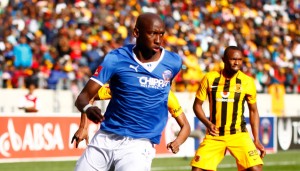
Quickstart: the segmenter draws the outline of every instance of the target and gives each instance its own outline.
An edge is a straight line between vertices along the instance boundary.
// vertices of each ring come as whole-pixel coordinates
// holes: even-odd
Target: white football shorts
[[[79,159],[76,164],[75,171],[151,171],[151,164],[156,152],[154,145],[147,139],[136,139],[128,137],[118,135],[99,130],[94,136],[84,152]]]

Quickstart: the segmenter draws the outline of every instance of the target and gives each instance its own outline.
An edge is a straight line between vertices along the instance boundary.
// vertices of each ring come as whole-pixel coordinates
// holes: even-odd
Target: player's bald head
[[[147,13],[140,14],[137,19],[136,24],[136,26],[135,27],[139,29],[143,29],[145,26],[149,25],[153,25],[153,23],[158,21],[159,22],[163,25],[164,25],[163,21],[159,15],[154,13],[147,12]]]

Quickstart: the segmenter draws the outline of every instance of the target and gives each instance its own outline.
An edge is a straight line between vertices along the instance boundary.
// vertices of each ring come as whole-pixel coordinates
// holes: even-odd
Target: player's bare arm
[[[95,123],[97,124],[103,121],[104,119],[104,118],[101,113],[101,109],[100,109],[96,106],[92,106],[89,102],[95,95],[101,87],[101,86],[92,80],[89,80],[86,85],[80,93],[76,100],[75,105],[81,113],[86,113],[88,119],[89,119]]]
[[[180,130],[177,134],[177,138],[173,141],[167,144],[167,148],[169,149],[175,154],[179,151],[180,145],[184,143],[189,136],[191,131],[190,128],[189,122],[188,122],[184,113],[181,107],[175,94],[171,91],[170,90],[168,97],[168,110],[175,119],[179,126],[180,126]]]
[[[266,151],[264,147],[261,143],[259,139],[259,116],[258,112],[257,105],[256,103],[252,104],[248,103],[249,111],[250,123],[255,145],[258,149],[260,151],[260,155],[262,159],[266,154]]]
[[[191,131],[190,125],[184,113],[182,112],[180,115],[175,118],[178,124],[181,128],[176,139],[173,141],[167,144],[167,148],[171,150],[175,155],[179,150],[180,145],[184,143],[189,136]]]
[[[206,127],[209,134],[215,136],[217,135],[217,130],[215,125],[209,121],[205,115],[205,113],[204,113],[202,105],[203,105],[203,101],[202,101],[197,98],[196,97],[193,105],[193,108],[194,112],[197,117]]]
[[[81,115],[80,124],[78,129],[74,134],[72,138],[71,143],[75,142],[75,145],[77,149],[79,144],[79,143],[84,140],[85,140],[86,144],[86,146],[89,142],[88,129],[87,131],[88,125],[88,119],[86,113],[81,113]],[[99,95],[95,95],[95,97],[91,99],[89,103],[92,104],[93,104],[94,101],[94,99],[95,101],[98,96]]]
[[[86,142],[87,145],[89,142],[88,129],[87,131],[88,125],[87,123],[88,119],[85,113],[81,113],[81,117],[80,124],[78,129],[74,134],[72,138],[71,143],[73,143],[75,139],[76,148],[78,148],[79,143],[83,140],[87,141]]]

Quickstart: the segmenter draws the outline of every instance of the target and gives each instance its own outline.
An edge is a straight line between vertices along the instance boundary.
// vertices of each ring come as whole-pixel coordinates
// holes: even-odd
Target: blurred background
[[[60,156],[64,159],[77,158],[83,150],[74,152],[73,146],[69,144],[69,139],[78,127],[80,114],[74,106],[74,100],[104,57],[107,52],[120,46],[135,42],[132,33],[137,16],[144,12],[152,12],[157,13],[165,20],[166,30],[163,47],[179,54],[184,62],[181,70],[174,80],[172,89],[176,94],[194,129],[203,131],[203,127],[195,118],[191,107],[198,84],[205,73],[209,71],[222,69],[223,65],[221,58],[226,47],[232,45],[241,47],[245,58],[242,70],[247,74],[255,79],[258,93],[258,102],[261,118],[261,138],[271,153],[276,153],[280,150],[300,149],[299,140],[300,135],[297,130],[300,126],[300,105],[300,0],[138,0],[1,0],[0,5],[0,120],[2,127],[0,131],[0,161],[16,161],[21,160],[28,161]],[[199,138],[189,139],[185,148],[179,156],[188,156],[193,155],[195,149],[201,139],[201,135]],[[173,124],[172,119],[166,128],[162,144],[173,137],[177,129]],[[162,147],[158,151],[158,156],[173,156]],[[97,103],[104,111],[108,101]],[[97,130],[97,126],[91,124],[91,133]],[[64,151],[65,155],[59,153],[68,146],[70,151]]]

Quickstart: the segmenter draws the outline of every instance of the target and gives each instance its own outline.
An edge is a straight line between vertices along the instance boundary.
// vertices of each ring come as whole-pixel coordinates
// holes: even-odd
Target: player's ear
[[[137,38],[139,35],[139,30],[136,26],[133,31],[133,36]]]

